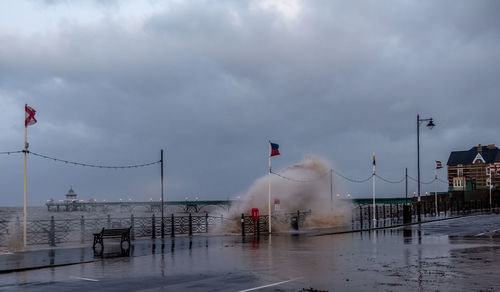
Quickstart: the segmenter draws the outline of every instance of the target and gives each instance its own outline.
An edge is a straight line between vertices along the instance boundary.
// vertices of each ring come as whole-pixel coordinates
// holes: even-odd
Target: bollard
[[[404,205],[403,206],[403,222],[404,224],[411,223],[411,206],[410,204],[406,204]]]
[[[51,216],[50,226],[49,237],[49,246],[54,247],[55,247],[55,225],[54,216]]]
[[[155,239],[156,237],[156,231],[155,220],[155,216],[153,213],[152,218],[151,225],[152,227],[152,237],[150,238]]]
[[[174,219],[174,215],[172,212],[171,217],[171,237],[175,237],[175,230]]]
[[[189,234],[191,237],[192,233],[192,216],[190,212],[189,214]]]
[[[205,221],[206,233],[208,233],[208,213],[206,213],[205,217]]]
[[[84,243],[85,237],[85,228],[84,217],[82,214],[80,222],[81,232],[81,243]]]
[[[244,238],[245,234],[245,226],[244,222],[245,224],[244,215],[242,212],[241,219],[241,225],[242,235]]]

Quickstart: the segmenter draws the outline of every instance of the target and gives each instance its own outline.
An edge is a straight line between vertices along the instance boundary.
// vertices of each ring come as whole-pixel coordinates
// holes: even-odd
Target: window
[[[461,169],[457,169],[457,176],[459,177],[463,177],[463,169],[459,168]]]
[[[463,185],[463,179],[459,178],[453,178],[453,187],[463,187],[464,183]]]
[[[489,167],[487,167],[486,170],[486,175],[490,175],[491,172]]]

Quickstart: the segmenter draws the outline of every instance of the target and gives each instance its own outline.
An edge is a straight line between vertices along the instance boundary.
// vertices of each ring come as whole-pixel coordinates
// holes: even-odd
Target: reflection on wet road
[[[386,229],[368,232],[320,236],[297,235],[261,236],[260,240],[230,236],[208,237],[200,236],[150,241],[136,241],[130,257],[116,257],[112,248],[106,251],[103,258],[90,263],[20,272],[0,275],[0,289],[16,289],[32,291],[81,291],[93,289],[98,291],[299,291],[303,289],[334,290],[426,291],[433,290],[451,291],[464,290],[500,290],[497,271],[500,267],[500,238],[495,237],[494,230],[500,228],[500,215],[483,215],[430,223],[395,229]],[[74,253],[79,253],[81,249],[74,249]]]

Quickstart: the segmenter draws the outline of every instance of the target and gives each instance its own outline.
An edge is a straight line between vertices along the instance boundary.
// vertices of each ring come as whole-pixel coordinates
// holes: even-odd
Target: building
[[[77,195],[73,190],[71,186],[67,194],[66,195],[66,202],[70,203],[71,202],[76,202],[78,201],[77,196]]]
[[[495,165],[499,167],[497,172],[492,170],[491,177],[493,188],[500,188],[500,149],[493,144],[486,146],[479,145],[465,151],[455,151],[451,152],[447,163],[448,169],[448,174],[449,190],[452,191],[481,190],[488,190],[490,183],[490,165]]]

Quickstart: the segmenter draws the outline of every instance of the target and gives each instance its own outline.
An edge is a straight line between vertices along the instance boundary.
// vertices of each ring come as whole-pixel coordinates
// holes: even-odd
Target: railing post
[[[371,217],[372,219],[371,213],[371,209],[373,208],[368,207],[368,222],[371,222]],[[370,225],[369,223],[368,225]]]
[[[15,222],[16,235],[17,241],[20,242],[24,239],[22,239],[23,234],[23,230],[21,229],[21,225],[20,220],[18,216],[16,216],[16,224]]]
[[[189,214],[189,234],[191,237],[192,233],[192,216],[190,212]]]
[[[81,232],[81,243],[84,243],[85,237],[85,226],[84,217],[82,214],[80,222]]]
[[[299,227],[300,223],[300,212],[301,211],[297,210],[297,229],[298,231],[300,229],[300,225]]]
[[[171,217],[171,237],[175,237],[175,228],[174,219],[174,215],[172,212]]]
[[[130,226],[131,224],[131,228],[130,232],[131,240],[135,240],[134,229],[135,229],[134,224],[135,226],[134,221],[134,217],[132,213],[131,215],[131,219],[130,219],[131,221]]]
[[[245,222],[244,215],[242,212],[241,217],[241,225],[242,235],[244,238],[245,234]]]
[[[260,217],[258,217],[256,221],[257,234],[257,238],[260,238]]]
[[[155,218],[155,214],[153,214],[152,217],[152,239],[156,238],[156,233]]]
[[[206,233],[208,233],[208,213],[206,213],[205,217],[205,221]]]
[[[55,247],[55,225],[54,216],[51,216],[50,226],[49,237],[49,244],[51,247]]]
[[[358,205],[360,209],[360,229],[364,228],[363,227],[363,218],[362,205],[360,204]]]

